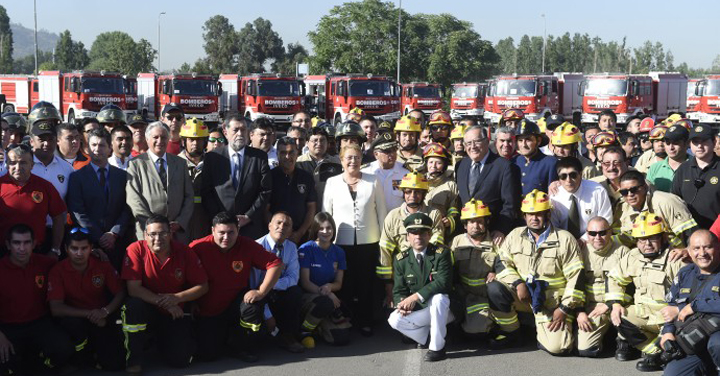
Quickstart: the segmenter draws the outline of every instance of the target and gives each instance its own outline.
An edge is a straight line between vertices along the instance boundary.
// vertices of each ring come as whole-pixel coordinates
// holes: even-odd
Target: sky
[[[408,13],[449,13],[460,19],[471,22],[481,37],[494,43],[511,35],[517,43],[524,34],[542,36],[546,25],[548,35],[561,35],[567,32],[598,36],[605,41],[627,39],[627,46],[638,47],[646,40],[658,41],[673,53],[676,65],[686,61],[690,67],[709,68],[714,58],[720,54],[720,44],[716,39],[720,32],[717,16],[720,12],[720,0],[688,0],[684,1],[656,0],[557,1],[553,0],[527,1],[446,0],[440,1],[418,0],[404,0],[401,7]],[[73,39],[82,41],[88,49],[98,34],[108,31],[125,31],[137,41],[144,37],[157,49],[159,13],[166,12],[160,19],[160,70],[176,69],[184,62],[192,63],[204,55],[202,35],[202,24],[214,15],[223,14],[239,30],[247,23],[259,17],[269,20],[286,45],[299,42],[311,51],[307,34],[332,7],[343,4],[341,0],[275,0],[271,1],[169,0],[36,0],[38,9],[38,27],[58,34],[66,29],[70,30]],[[11,21],[33,28],[33,0],[2,0],[0,4],[6,8]]]

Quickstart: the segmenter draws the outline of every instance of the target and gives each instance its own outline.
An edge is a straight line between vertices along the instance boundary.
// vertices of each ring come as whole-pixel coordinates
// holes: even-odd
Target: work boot
[[[447,358],[445,349],[444,348],[436,351],[430,350],[424,355],[424,360],[429,362],[433,362],[443,360]]]
[[[636,370],[643,372],[653,372],[662,370],[662,362],[660,358],[662,352],[651,354],[645,354],[645,358],[640,361],[636,364]]]
[[[303,345],[298,342],[292,334],[286,332],[282,332],[277,336],[278,345],[289,352],[294,353],[300,353],[304,352],[305,348]]]
[[[617,348],[615,354],[616,360],[621,361],[627,361],[634,360],[640,357],[640,352],[629,344],[627,341],[617,338],[616,343],[617,341]]]
[[[497,333],[494,337],[491,338],[489,343],[490,349],[495,350],[500,350],[509,348],[515,345],[516,341],[516,337],[517,337],[515,332],[510,333],[501,331]]]

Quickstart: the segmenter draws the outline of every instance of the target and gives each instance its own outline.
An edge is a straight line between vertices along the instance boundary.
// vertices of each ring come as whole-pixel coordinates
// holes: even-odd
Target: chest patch
[[[297,187],[299,193],[301,194],[305,194],[307,190],[307,188],[305,184],[298,184]]]
[[[57,178],[60,183],[64,183],[65,177],[64,175],[60,174],[56,176],[58,177]]]
[[[183,279],[183,272],[181,268],[177,268],[175,271],[174,275],[177,280],[180,281]]]
[[[242,271],[244,266],[242,261],[233,261],[232,264],[232,268],[234,272],[239,273]]]
[[[45,276],[43,275],[36,275],[35,280],[36,286],[39,288],[43,288],[45,284]]]
[[[94,275],[91,280],[94,287],[99,288],[103,286],[104,284],[104,276],[102,275]]]
[[[34,202],[38,204],[42,202],[44,197],[44,196],[43,192],[37,191],[33,191],[31,195],[31,197]]]

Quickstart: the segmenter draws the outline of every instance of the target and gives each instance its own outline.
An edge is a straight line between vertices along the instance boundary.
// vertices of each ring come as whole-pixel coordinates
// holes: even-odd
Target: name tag
[[[323,266],[320,264],[311,263],[311,265],[309,266],[316,268],[320,268]]]

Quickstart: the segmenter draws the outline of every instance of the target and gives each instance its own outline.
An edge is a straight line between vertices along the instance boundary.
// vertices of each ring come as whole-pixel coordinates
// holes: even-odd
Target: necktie
[[[571,203],[568,215],[568,230],[575,238],[579,238],[581,236],[580,231],[580,222],[579,207],[577,201],[576,195],[571,195]]]
[[[164,159],[160,158],[159,160],[158,158],[159,165],[158,172],[163,186],[166,191],[167,189],[167,173]]]
[[[421,271],[422,269],[423,271],[424,263],[424,259],[422,254],[418,253],[416,256],[417,261]]]
[[[277,257],[281,259],[282,259],[283,244],[276,244],[275,249],[274,247],[274,252]]]
[[[236,191],[240,183],[241,169],[239,154],[235,153],[233,155],[233,163],[235,167],[232,178],[233,185]]]
[[[468,180],[469,184],[468,187],[468,191],[471,196],[474,192],[478,182],[480,169],[479,170],[480,164],[479,162],[474,162],[472,166],[470,171],[470,175]]]
[[[108,188],[106,176],[106,170],[108,170],[104,167],[102,167],[98,169],[99,179],[100,184],[103,188],[103,192],[104,192],[106,199],[108,196]]]

